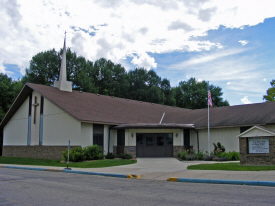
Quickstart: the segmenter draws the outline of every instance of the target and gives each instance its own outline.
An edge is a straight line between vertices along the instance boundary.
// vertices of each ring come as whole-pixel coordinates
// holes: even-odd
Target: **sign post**
[[[69,161],[69,157],[70,145],[70,141],[69,139],[68,149],[67,162],[67,168],[64,169],[71,170],[71,168],[68,168]]]

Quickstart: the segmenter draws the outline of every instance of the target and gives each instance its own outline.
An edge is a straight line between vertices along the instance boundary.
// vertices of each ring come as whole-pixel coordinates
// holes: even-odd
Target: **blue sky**
[[[229,2],[224,0],[172,0],[168,1],[148,0],[125,0],[117,1],[107,0],[57,1],[5,0],[0,2],[0,44],[0,71],[15,79],[21,78],[29,64],[32,57],[39,52],[54,48],[58,50],[63,46],[64,31],[67,30],[67,46],[78,54],[92,61],[102,57],[109,59],[116,63],[120,63],[128,70],[138,67],[155,70],[160,77],[169,79],[172,86],[178,85],[179,81],[185,81],[194,76],[199,81],[205,80],[223,89],[223,98],[228,100],[231,105],[263,102],[263,97],[270,85],[270,81],[275,77],[275,34],[275,0],[262,0],[260,5],[257,0],[245,1],[233,0]]]

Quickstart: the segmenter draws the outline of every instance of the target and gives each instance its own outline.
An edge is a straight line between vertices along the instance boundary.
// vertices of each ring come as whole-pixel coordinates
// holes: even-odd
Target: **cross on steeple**
[[[34,104],[31,105],[34,106],[34,116],[33,123],[36,124],[36,107],[39,106],[39,103],[37,103],[37,98],[35,95],[35,100]]]

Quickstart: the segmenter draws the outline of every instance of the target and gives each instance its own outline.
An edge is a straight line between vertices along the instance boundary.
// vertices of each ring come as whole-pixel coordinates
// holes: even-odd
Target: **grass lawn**
[[[187,169],[192,170],[223,170],[240,171],[262,171],[271,170],[275,170],[275,165],[267,166],[245,166],[241,165],[238,163],[218,163],[214,164],[207,164],[191,165],[187,167]]]
[[[0,164],[10,164],[27,165],[48,166],[66,167],[68,165],[65,163],[60,163],[60,160],[56,160],[36,159],[29,158],[9,157],[4,157],[0,156]],[[137,162],[137,160],[117,159],[105,159],[103,160],[99,160],[89,161],[79,162],[69,163],[69,167],[84,168],[97,168],[106,167],[117,166],[122,165],[133,164]]]

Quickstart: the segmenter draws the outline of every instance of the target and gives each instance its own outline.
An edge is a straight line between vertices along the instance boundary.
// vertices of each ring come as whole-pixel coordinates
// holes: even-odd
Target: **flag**
[[[213,105],[212,102],[211,93],[209,89],[208,92],[208,105],[212,106],[211,107],[211,109]]]

